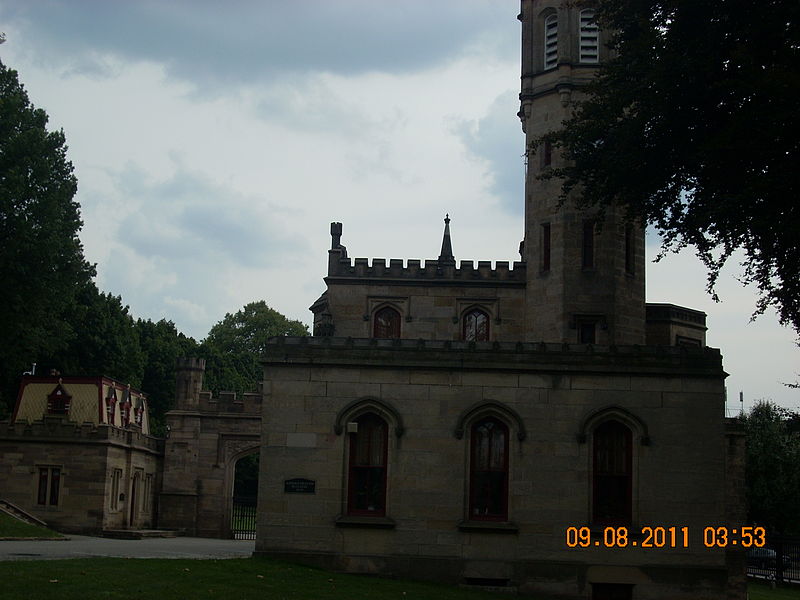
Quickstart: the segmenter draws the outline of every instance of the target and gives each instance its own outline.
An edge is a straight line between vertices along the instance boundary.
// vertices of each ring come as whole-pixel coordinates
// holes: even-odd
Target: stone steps
[[[30,514],[21,508],[8,501],[0,499],[0,510],[18,519],[33,525],[37,525],[43,527],[48,527],[45,522]]]

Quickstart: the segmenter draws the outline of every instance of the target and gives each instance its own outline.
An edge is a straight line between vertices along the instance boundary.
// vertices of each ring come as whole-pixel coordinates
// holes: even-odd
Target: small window
[[[376,312],[374,318],[373,337],[378,338],[389,338],[394,339],[400,337],[400,315],[398,311],[390,307],[386,306]]]
[[[112,473],[111,480],[110,502],[109,504],[110,510],[114,511],[119,510],[120,485],[122,476],[122,469],[114,469]]]
[[[469,489],[469,520],[508,521],[508,516],[508,427],[500,421],[490,417],[481,420],[474,424],[471,431],[471,451]]]
[[[635,273],[634,246],[633,226],[630,224],[625,224],[625,267],[626,273],[631,275]]]
[[[582,242],[582,267],[585,269],[589,269],[594,267],[595,242],[595,225],[593,221],[584,221],[583,225]]]
[[[376,415],[369,413],[355,420],[356,431],[350,434],[350,446],[348,482],[348,515],[385,516],[386,506],[386,478],[388,427],[385,421]]]
[[[557,15],[551,14],[545,19],[544,28],[544,69],[549,69],[557,66],[558,56],[558,20]]]
[[[541,168],[546,168],[552,166],[552,143],[549,141],[544,141],[542,145]]]
[[[599,32],[598,27],[595,21],[595,13],[594,9],[585,9],[580,12],[579,51],[580,63],[599,63]]]
[[[61,477],[61,467],[49,466],[47,467],[39,467],[38,487],[37,496],[37,504],[43,506],[57,506],[59,503],[60,483]]]
[[[541,225],[541,271],[546,272],[550,270],[551,266],[551,226],[548,222]]]
[[[489,341],[489,317],[485,312],[479,309],[473,309],[464,316],[463,323],[463,339],[466,341]]]
[[[47,396],[47,413],[53,415],[66,415],[69,411],[72,398],[60,382],[53,391]]]
[[[599,524],[627,524],[631,523],[632,465],[632,431],[620,422],[611,420],[603,423],[593,431],[593,521]]]

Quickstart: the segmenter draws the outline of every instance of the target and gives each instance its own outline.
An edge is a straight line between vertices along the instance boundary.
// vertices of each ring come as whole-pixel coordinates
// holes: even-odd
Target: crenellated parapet
[[[409,260],[375,258],[371,259],[344,257],[329,261],[329,269],[326,283],[337,283],[416,284],[433,285],[440,284],[459,285],[524,286],[526,278],[526,263],[520,262],[496,261],[493,266],[492,261],[450,261],[407,259]],[[331,250],[332,255],[337,250]]]
[[[134,426],[123,428],[102,424],[98,425],[90,422],[78,423],[59,416],[46,416],[42,419],[30,422],[18,420],[16,422],[6,421],[0,421],[0,439],[9,440],[23,440],[27,442],[56,443],[89,443],[118,445],[146,450],[154,453],[163,454],[164,440],[142,433],[140,429]]]
[[[237,394],[231,391],[221,391],[216,397],[209,391],[202,391],[199,396],[199,409],[201,412],[218,413],[256,413],[260,414],[262,402],[262,397],[261,393],[255,392],[249,392],[242,394]]]

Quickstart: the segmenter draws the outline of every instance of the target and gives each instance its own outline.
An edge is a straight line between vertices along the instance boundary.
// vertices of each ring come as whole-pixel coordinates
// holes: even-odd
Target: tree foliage
[[[220,390],[242,392],[256,390],[262,378],[262,367],[259,361],[269,338],[277,336],[304,336],[309,334],[307,327],[299,321],[287,319],[284,315],[268,307],[264,300],[246,304],[243,309],[234,314],[229,313],[219,322],[212,327],[207,337],[201,345],[200,354],[206,357],[205,387],[217,394]]]
[[[746,479],[749,521],[765,526],[770,532],[791,535],[800,534],[800,515],[797,510],[798,500],[800,496],[800,417],[770,402],[760,401],[742,419],[745,426],[747,448],[746,453]]]
[[[771,0],[755,3],[750,0],[614,0],[598,3],[597,20],[604,31],[615,32],[610,41],[615,57],[607,62],[561,130],[542,138],[561,148],[566,165],[543,176],[563,178],[563,198],[570,194],[586,207],[622,206],[630,218],[641,218],[657,227],[663,238],[662,252],[693,245],[709,271],[709,291],[713,292],[721,267],[737,248],[744,252],[742,281],[755,284],[760,294],[755,313],[760,314],[770,305],[776,308],[780,321],[800,331],[800,247],[797,240],[800,229],[800,131],[797,106],[800,91],[800,4],[795,0]]]
[[[80,291],[90,282],[95,269],[85,260],[78,233],[82,225],[78,204],[74,199],[77,187],[72,165],[66,158],[65,136],[62,131],[49,132],[46,127],[48,120],[46,113],[31,104],[16,72],[0,62],[0,271],[3,281],[0,294],[0,413],[13,402],[20,375],[43,355],[51,355],[65,349],[74,336],[73,321],[68,317],[75,309]]]

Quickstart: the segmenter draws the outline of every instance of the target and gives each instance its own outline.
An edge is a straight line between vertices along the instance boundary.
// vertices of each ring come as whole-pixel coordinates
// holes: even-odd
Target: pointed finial
[[[449,213],[446,213],[446,216],[444,220],[445,224],[441,252],[438,261],[438,265],[455,265],[455,258],[453,254],[450,233],[449,223],[450,223]]]

